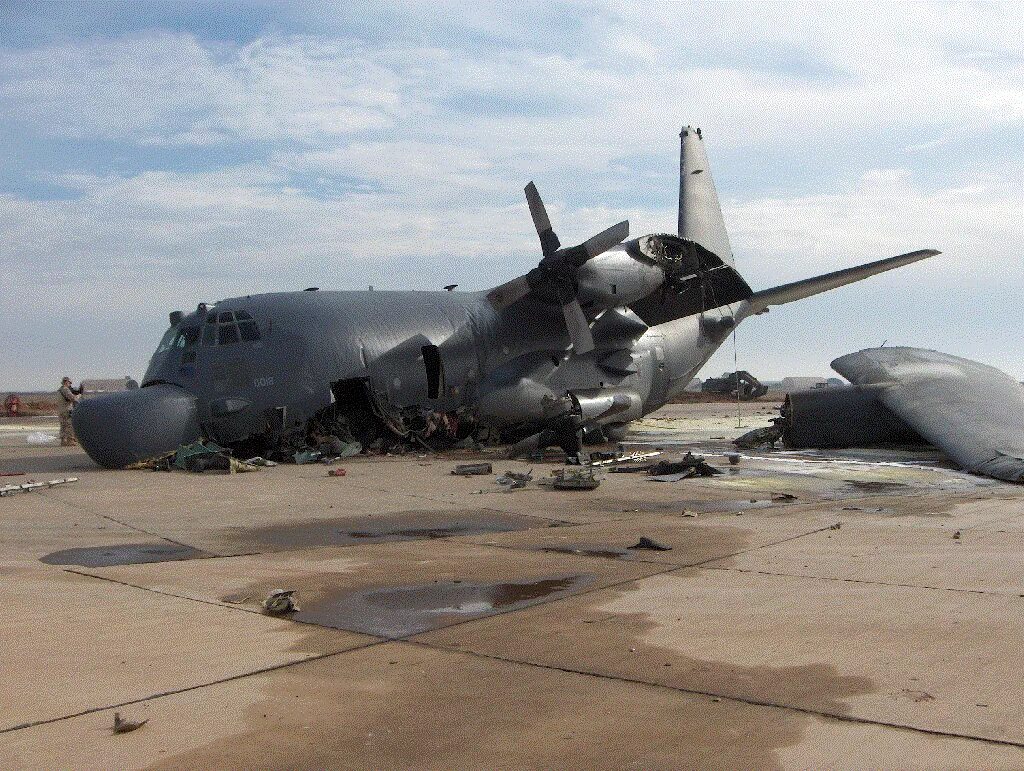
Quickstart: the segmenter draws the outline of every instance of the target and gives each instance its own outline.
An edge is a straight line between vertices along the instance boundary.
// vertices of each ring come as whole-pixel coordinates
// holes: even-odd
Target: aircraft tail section
[[[685,126],[681,132],[680,175],[678,217],[678,234],[681,238],[695,242],[714,254],[730,267],[735,267],[733,256],[717,192],[714,185],[700,128]]]
[[[747,301],[747,314],[761,313],[770,306],[788,303],[868,278],[873,275],[910,264],[917,261],[940,254],[938,250],[924,249],[846,269],[756,292]]]

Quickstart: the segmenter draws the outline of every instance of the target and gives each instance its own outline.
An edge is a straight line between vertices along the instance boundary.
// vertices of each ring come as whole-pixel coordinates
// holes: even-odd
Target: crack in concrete
[[[117,703],[84,709],[78,712],[29,722],[3,728],[0,728],[0,735],[17,731],[67,720],[112,709],[128,706],[234,681],[307,663],[325,659],[351,652],[365,649],[386,643],[391,641],[384,639],[376,639],[367,643],[342,650],[309,656],[305,658],[273,665],[233,675],[207,682],[161,692]]]
[[[985,590],[926,585],[840,577],[823,576],[804,574],[795,574],[725,566],[705,565],[704,569],[744,573],[774,577],[851,583],[883,586],[897,588],[908,588],[969,594],[1007,598],[1020,597],[1024,595],[1018,592],[998,592]]]

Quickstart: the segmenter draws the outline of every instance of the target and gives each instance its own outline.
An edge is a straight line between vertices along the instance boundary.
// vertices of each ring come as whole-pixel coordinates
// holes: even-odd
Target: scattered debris
[[[929,702],[935,700],[934,696],[928,692],[921,690],[903,689],[902,694],[917,703]]]
[[[114,716],[113,733],[116,734],[128,733],[136,730],[148,723],[148,718],[140,721],[135,721],[125,720],[121,718],[120,712],[115,711]]]
[[[592,490],[597,488],[602,480],[595,476],[593,469],[575,469],[568,468],[552,471],[554,478],[551,486],[556,490]]]
[[[276,461],[269,460],[261,456],[257,456],[244,461],[246,464],[255,466],[272,467],[278,465]]]
[[[627,454],[619,453],[592,453],[590,457],[590,466],[608,466],[620,464],[634,464],[661,455],[662,451],[652,451],[650,452],[635,452]],[[631,471],[640,469],[621,469],[624,471]]]
[[[50,434],[45,432],[34,432],[26,435],[26,441],[28,444],[39,445],[43,445],[56,444],[58,440],[58,436],[54,434]]]
[[[961,532],[962,531],[958,530],[953,534],[952,538],[955,540],[960,540],[961,538]]]
[[[50,488],[60,485],[80,481],[75,477],[62,478],[40,482],[32,481],[18,485],[7,485],[0,487],[0,496],[6,496],[21,492],[29,492],[33,490],[44,488]]]
[[[680,461],[661,461],[650,466],[647,471],[648,475],[655,481],[677,481],[695,476],[701,476],[706,477],[721,474],[721,470],[709,465],[703,456],[696,456],[688,452]]]
[[[787,501],[793,501],[798,500],[797,496],[791,494],[785,493],[772,493],[772,501],[778,502]]]
[[[322,452],[310,450],[301,450],[295,452],[292,457],[295,464],[300,465],[305,465],[318,462],[323,457]]]
[[[686,511],[682,512],[680,516],[688,518],[694,518],[697,516],[695,513],[689,512],[684,512]]]
[[[346,470],[339,467],[328,471],[328,477],[342,477],[346,476]]]
[[[842,526],[842,522],[837,522],[835,523],[828,528],[831,530],[840,530]]]
[[[783,439],[783,418],[775,418],[772,426],[752,430],[733,440],[733,444],[740,449],[750,449],[769,448],[774,449],[775,443]]]
[[[267,598],[262,602],[263,612],[265,615],[276,616],[282,616],[299,610],[293,596],[296,590],[286,590],[276,589],[271,591]]]
[[[519,472],[507,471],[495,481],[500,485],[510,491],[526,487],[529,482],[532,481],[532,469],[526,472]]]
[[[640,537],[638,543],[627,548],[634,550],[643,550],[666,551],[672,550],[672,547],[663,544],[647,537]]]
[[[450,472],[454,475],[464,476],[487,475],[493,473],[493,468],[491,463],[470,463],[468,464],[459,464]]]

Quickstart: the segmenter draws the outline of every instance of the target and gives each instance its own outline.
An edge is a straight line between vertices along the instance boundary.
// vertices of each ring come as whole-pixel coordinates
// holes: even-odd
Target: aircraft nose
[[[108,468],[119,468],[176,450],[180,445],[195,442],[201,436],[196,398],[186,390],[169,384],[158,384],[136,389],[84,399],[72,411],[72,421],[78,440],[89,456],[97,463]]]

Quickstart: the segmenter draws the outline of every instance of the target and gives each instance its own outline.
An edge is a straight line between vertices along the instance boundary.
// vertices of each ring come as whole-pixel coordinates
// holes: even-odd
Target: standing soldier
[[[70,377],[64,377],[58,392],[60,403],[59,415],[60,421],[60,446],[76,446],[77,442],[71,420],[71,414],[75,405],[79,401],[82,390],[81,386],[76,390],[72,385]]]

